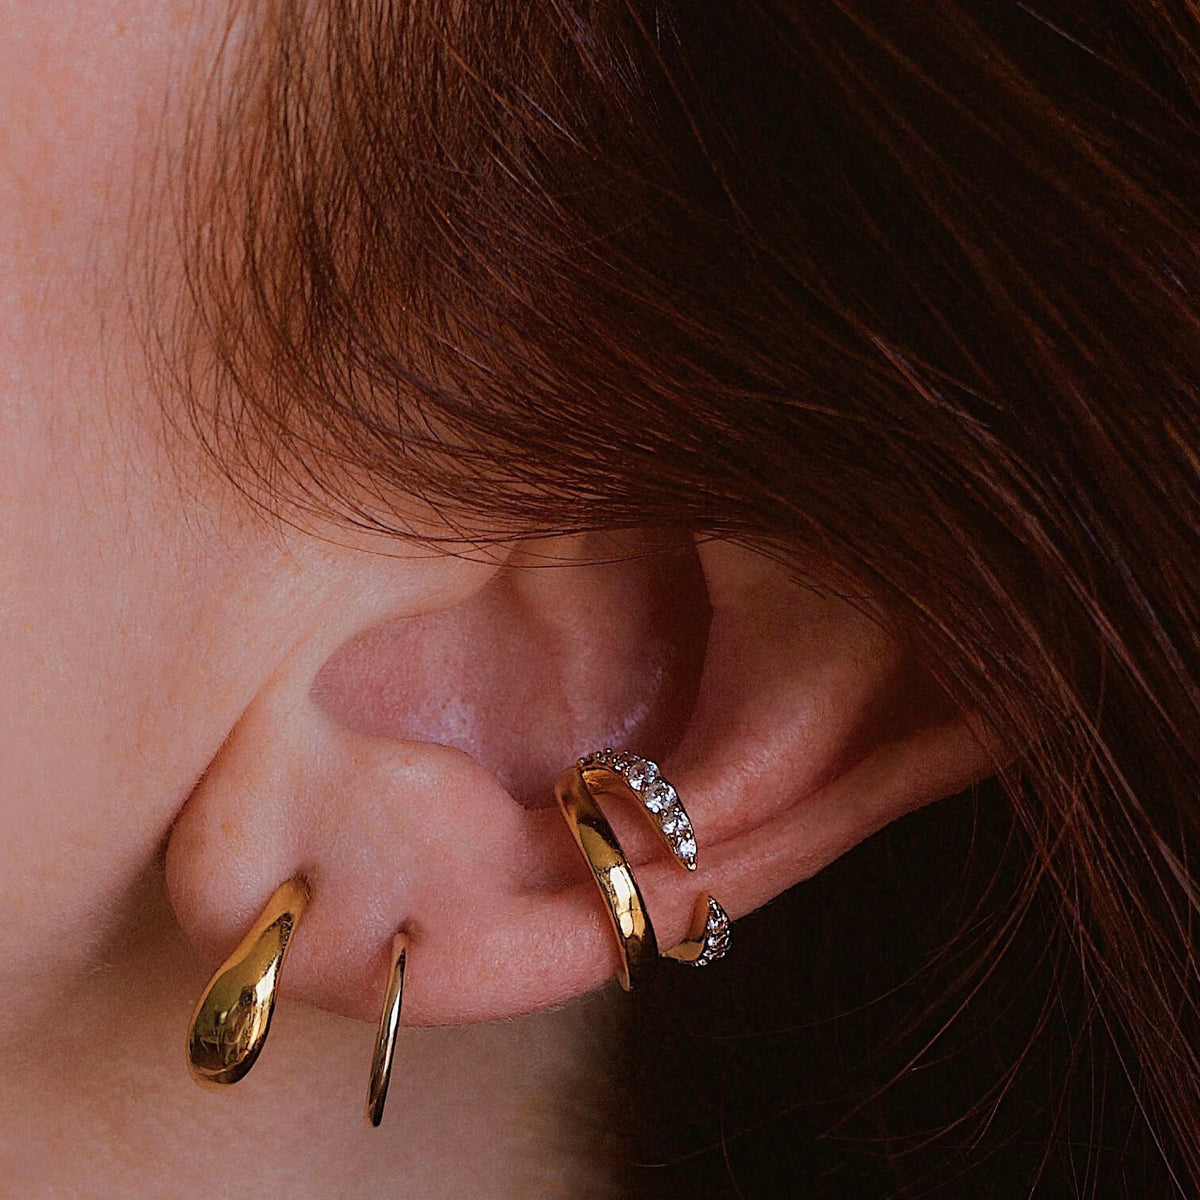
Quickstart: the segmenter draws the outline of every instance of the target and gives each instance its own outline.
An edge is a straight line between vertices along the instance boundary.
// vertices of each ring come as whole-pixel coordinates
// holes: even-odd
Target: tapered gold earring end
[[[279,887],[241,943],[216,972],[196,1006],[189,1031],[187,1053],[189,1072],[200,1085],[217,1089],[241,1080],[252,1068],[266,1040],[275,1004],[280,974],[294,931],[308,903],[308,889],[301,880],[291,880]]]
[[[730,945],[730,919],[721,905],[712,895],[705,893],[698,898],[690,930],[683,940],[675,947],[665,952],[665,956],[685,964],[699,967],[706,966],[724,956]]]

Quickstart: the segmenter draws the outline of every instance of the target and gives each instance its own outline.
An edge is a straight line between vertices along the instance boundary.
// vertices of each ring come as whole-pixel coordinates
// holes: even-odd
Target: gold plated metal
[[[406,962],[409,940],[405,933],[399,932],[393,938],[387,989],[373,1059],[365,1112],[366,1122],[373,1127],[378,1127],[381,1123],[388,1090],[400,1020]]]
[[[626,991],[658,957],[657,941],[639,889],[627,859],[609,823],[593,796],[613,791],[612,772],[602,768],[586,771],[577,764],[562,773],[556,782],[555,791],[562,812],[604,898],[620,952],[619,980]]]
[[[674,860],[690,871],[695,871],[697,863],[697,843],[691,821],[674,787],[662,776],[656,763],[629,752],[606,748],[582,758],[578,764],[587,780],[602,781],[605,789],[615,794],[622,794],[634,802],[648,819]]]
[[[296,926],[308,902],[308,889],[302,881],[292,879],[278,888],[241,943],[216,972],[195,1008],[189,1033],[187,1051],[190,1074],[200,1085],[216,1088],[235,1083],[250,1072],[266,1040],[275,1004],[280,974]]]
[[[697,900],[692,925],[687,936],[675,947],[665,952],[665,956],[688,965],[700,967],[706,966],[724,956],[730,945],[730,921],[722,906],[714,897],[703,892]]]
[[[660,835],[675,862],[692,872],[696,869],[697,846],[693,826],[674,788],[662,776],[656,763],[626,751],[605,748],[583,758],[560,776],[555,786],[557,800],[604,898],[621,953],[619,977],[625,990],[658,958],[657,940],[629,863],[597,802],[598,797],[636,803]],[[663,955],[692,966],[705,966],[724,956],[730,945],[730,920],[720,904],[705,892],[698,898],[692,927],[683,941]]]

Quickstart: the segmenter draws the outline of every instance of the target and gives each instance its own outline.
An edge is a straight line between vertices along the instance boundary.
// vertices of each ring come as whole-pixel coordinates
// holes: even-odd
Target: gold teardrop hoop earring
[[[188,1035],[187,1055],[189,1071],[197,1083],[217,1089],[237,1082],[251,1070],[265,1044],[274,1010],[280,975],[297,925],[310,899],[306,885],[300,880],[290,880],[278,888],[239,945],[215,973],[195,1007]]]
[[[605,749],[582,758],[560,775],[554,787],[559,806],[603,896],[620,952],[618,976],[624,990],[630,990],[659,958],[657,939],[630,864],[600,806],[599,800],[634,801],[656,829],[675,862],[690,871],[696,870],[697,848],[693,825],[673,786],[663,778],[656,763],[628,752]],[[693,925],[685,940],[665,954],[688,965],[705,966],[726,954],[730,940],[730,920],[714,897],[704,892],[698,900]]]

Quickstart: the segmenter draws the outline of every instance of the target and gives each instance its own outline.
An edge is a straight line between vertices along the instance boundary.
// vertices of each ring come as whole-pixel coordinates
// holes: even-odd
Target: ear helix
[[[691,872],[696,869],[697,845],[692,824],[673,786],[663,778],[656,763],[630,753],[607,748],[582,758],[559,776],[555,786],[556,798],[576,843],[592,873],[604,900],[620,953],[619,980],[626,991],[645,975],[659,957],[657,940],[633,871],[598,802],[602,797],[627,803],[631,798],[648,817],[676,862]],[[665,955],[692,966],[705,966],[725,955],[730,943],[730,920],[717,900],[705,892],[699,897],[691,929],[683,941]]]

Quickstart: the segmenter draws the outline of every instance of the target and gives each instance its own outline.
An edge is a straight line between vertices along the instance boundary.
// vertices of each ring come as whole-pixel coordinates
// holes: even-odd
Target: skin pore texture
[[[895,816],[989,774],[995,763],[888,634],[854,606],[796,585],[779,565],[733,545],[641,530],[443,552],[266,518],[194,463],[167,451],[129,295],[130,233],[144,188],[169,165],[181,107],[170,86],[215,54],[221,14],[191,3],[8,3],[3,6],[0,203],[0,613],[0,731],[0,1037],[0,1173],[12,1196],[194,1196],[232,1192],[305,1196],[579,1196],[605,1193],[601,1061],[621,1036],[611,991],[588,995],[614,973],[614,950],[593,890],[548,795],[556,770],[607,740],[663,757],[698,829],[702,870],[682,880],[628,814],[611,814],[646,892],[664,946],[682,937],[697,889],[713,890],[736,919],[811,873]],[[225,1096],[202,1093],[186,1076],[182,1043],[191,1007],[210,973],[281,881],[303,872],[314,898],[296,939],[271,1040],[252,1076]],[[405,1024],[430,1027],[405,1034],[384,1130],[366,1132],[359,1116],[389,939],[401,922],[413,930]]]

